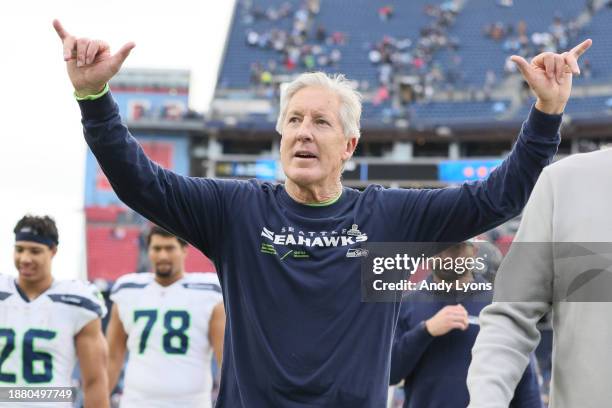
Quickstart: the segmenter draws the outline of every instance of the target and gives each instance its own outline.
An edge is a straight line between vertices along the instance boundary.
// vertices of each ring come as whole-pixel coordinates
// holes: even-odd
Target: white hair
[[[355,137],[360,138],[360,119],[362,110],[361,101],[361,95],[351,86],[351,82],[345,78],[343,74],[337,74],[330,76],[322,72],[313,72],[311,73],[303,73],[281,90],[280,103],[280,111],[276,126],[276,131],[282,135],[282,126],[286,116],[289,102],[294,95],[300,90],[307,87],[322,87],[335,93],[340,98],[340,107],[339,114],[345,137]]]

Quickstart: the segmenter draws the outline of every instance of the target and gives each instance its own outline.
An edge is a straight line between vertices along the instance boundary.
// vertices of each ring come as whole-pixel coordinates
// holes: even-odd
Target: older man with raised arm
[[[123,124],[107,84],[135,45],[129,42],[113,56],[105,43],[72,36],[57,21],[53,24],[63,44],[68,73],[80,106],[86,140],[119,197],[134,210],[197,247],[215,262],[222,286],[228,322],[218,407],[380,407],[385,405],[388,384],[390,347],[399,310],[399,303],[361,303],[360,259],[346,255],[366,241],[385,242],[460,241],[489,229],[520,213],[543,167],[551,161],[559,142],[558,131],[563,110],[571,92],[572,73],[578,73],[577,58],[591,46],[588,40],[566,54],[542,54],[529,63],[517,57],[515,61],[539,98],[524,125],[511,154],[486,181],[438,190],[403,190],[371,185],[362,192],[341,186],[343,164],[353,156],[359,138],[360,98],[343,76],[329,77],[322,73],[303,74],[288,85],[282,94],[277,129],[281,135],[280,156],[286,179],[285,184],[183,177],[161,168],[147,157]]]

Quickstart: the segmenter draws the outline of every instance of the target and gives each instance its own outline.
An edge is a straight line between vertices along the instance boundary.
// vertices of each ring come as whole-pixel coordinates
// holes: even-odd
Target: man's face
[[[151,238],[148,250],[149,259],[154,272],[159,277],[164,278],[168,278],[178,273],[182,273],[184,269],[184,263],[187,251],[186,248],[182,247],[179,242],[175,237],[165,237],[161,235],[153,234]]]
[[[282,127],[282,134],[280,148],[281,160],[284,172],[288,179],[301,186],[317,185],[323,185],[327,182],[336,182],[340,177],[343,162],[351,157],[357,144],[357,137],[345,138],[340,118],[340,98],[331,91],[321,87],[307,87],[298,91],[289,102]]]
[[[57,251],[57,247],[51,248],[46,245],[28,241],[16,241],[14,248],[14,263],[21,279],[27,282],[33,283],[41,281],[48,278],[51,273],[51,262]]]

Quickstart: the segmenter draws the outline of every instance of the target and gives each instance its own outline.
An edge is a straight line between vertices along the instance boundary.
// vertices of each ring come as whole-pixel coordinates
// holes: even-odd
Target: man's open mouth
[[[298,158],[309,159],[315,159],[317,158],[316,154],[306,151],[297,151],[294,156]]]

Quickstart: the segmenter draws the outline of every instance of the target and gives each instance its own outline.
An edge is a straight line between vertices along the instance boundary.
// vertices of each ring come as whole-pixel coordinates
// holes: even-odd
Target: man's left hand
[[[544,113],[553,114],[561,114],[564,110],[571,93],[573,75],[579,75],[580,71],[578,63],[578,59],[592,46],[592,40],[588,39],[569,51],[562,54],[557,54],[550,52],[545,52],[540,54],[533,58],[530,65],[524,58],[514,55],[510,58],[517,66],[519,70],[534,92],[537,97],[536,108]]]

